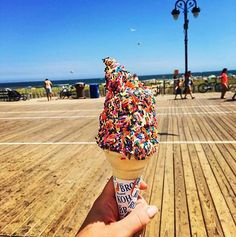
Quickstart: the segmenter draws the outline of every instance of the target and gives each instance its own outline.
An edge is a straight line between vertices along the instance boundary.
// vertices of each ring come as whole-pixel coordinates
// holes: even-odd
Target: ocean
[[[82,82],[86,84],[100,84],[105,83],[105,79],[103,78],[92,78],[88,79],[68,79],[56,80],[52,80],[54,87],[57,86],[61,86],[66,84],[73,85],[78,82]],[[0,83],[0,88],[13,88],[11,89],[18,88],[37,87],[43,87],[43,81],[31,80],[33,81],[25,81],[21,80],[23,81],[12,82]],[[173,78],[173,74],[158,74],[156,75],[147,75],[139,76],[139,79],[142,81],[153,79],[162,80],[167,79],[171,79]],[[205,72],[193,72],[192,75],[195,76],[202,76],[206,77],[212,75],[220,76],[221,71],[207,71]],[[236,70],[229,70],[229,73],[236,75]]]

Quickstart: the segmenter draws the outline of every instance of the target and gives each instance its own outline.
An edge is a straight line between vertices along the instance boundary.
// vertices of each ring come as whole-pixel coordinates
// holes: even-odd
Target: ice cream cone
[[[121,154],[107,150],[104,150],[107,159],[112,166],[114,187],[116,196],[116,200],[118,205],[119,214],[121,219],[123,218],[135,208],[138,197],[140,191],[139,186],[141,182],[141,176],[146,165],[151,157],[148,157],[143,160],[138,160],[133,157],[135,156],[130,156],[129,158],[123,159]]]
[[[122,159],[122,155],[120,153],[114,152],[108,150],[104,150],[107,160],[108,160],[112,167],[113,173],[114,176],[120,179],[127,180],[132,180],[142,176],[141,175],[145,167],[149,160],[149,157],[143,160],[138,160],[133,157],[135,156],[131,156],[130,159]]]
[[[113,173],[113,178],[120,218],[124,218],[135,207],[139,194],[139,188],[141,181],[141,176],[146,164],[156,151],[156,146],[158,143],[157,119],[156,114],[155,99],[151,91],[142,84],[138,79],[137,75],[129,72],[112,58],[108,57],[103,60],[105,65],[106,93],[106,98],[104,104],[104,108],[99,118],[99,128],[96,140],[99,146],[103,149],[108,160],[112,167]]]

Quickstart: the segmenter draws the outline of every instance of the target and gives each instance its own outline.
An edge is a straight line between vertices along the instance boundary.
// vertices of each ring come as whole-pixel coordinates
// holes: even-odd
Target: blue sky
[[[104,68],[101,59],[107,56],[114,57],[130,71],[139,75],[145,75],[167,73],[172,73],[175,67],[184,72],[184,47],[183,14],[181,14],[178,20],[174,21],[171,15],[175,2],[174,0],[122,0],[118,1],[104,0],[0,0],[0,82],[7,82],[17,80],[42,80],[46,77],[53,79],[63,79],[103,77]],[[199,17],[195,19],[190,11],[189,16],[189,67],[193,72],[200,71],[220,70],[224,67],[231,69],[236,69],[236,29],[235,25],[236,15],[236,0],[230,0],[203,0],[197,0],[198,4],[201,9]]]

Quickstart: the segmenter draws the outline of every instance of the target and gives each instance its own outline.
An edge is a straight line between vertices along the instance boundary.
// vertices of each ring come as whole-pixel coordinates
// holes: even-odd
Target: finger
[[[140,199],[141,200],[138,200],[137,204],[134,210],[126,217],[120,221],[116,223],[115,224],[118,229],[119,233],[122,233],[122,236],[131,236],[144,228],[151,220],[156,214],[158,210],[156,206],[148,206],[144,200]]]
[[[138,197],[138,199],[136,203],[136,206],[140,204],[141,202],[141,204],[145,203],[148,207],[148,205],[145,199],[139,194]]]
[[[140,186],[140,190],[146,190],[148,187],[148,185],[143,181],[141,181]]]

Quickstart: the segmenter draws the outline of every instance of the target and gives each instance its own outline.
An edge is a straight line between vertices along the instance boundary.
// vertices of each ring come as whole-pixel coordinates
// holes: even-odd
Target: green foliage
[[[35,98],[46,97],[46,93],[44,88],[42,87],[38,88],[40,87],[35,88],[31,87],[33,88],[21,88],[15,89],[22,94],[28,94],[30,99],[31,98]],[[204,79],[200,77],[198,78],[193,79],[193,82],[196,89],[200,83],[201,84],[207,81],[210,83],[211,82],[215,82],[219,83],[221,78]],[[153,81],[149,81],[143,82],[145,86],[147,86],[151,88],[154,87],[159,86],[159,88],[162,88],[164,84],[164,80],[157,80],[156,78],[155,84]],[[173,80],[165,80],[165,93],[168,94],[173,94]],[[63,89],[60,87],[54,87],[53,86],[52,91],[54,97],[59,97],[59,92]],[[105,84],[100,84],[99,87],[99,92],[100,96],[105,96]],[[86,84],[84,89],[84,93],[85,97],[89,98],[90,96],[90,92],[89,85]],[[230,76],[229,77],[229,84],[236,84],[236,77]],[[76,94],[75,88],[70,86],[72,93]]]

